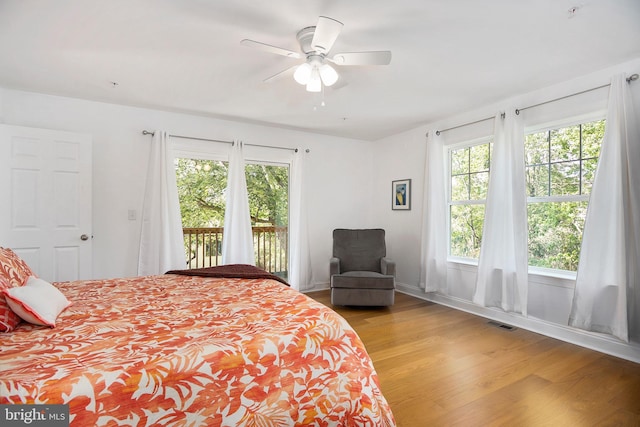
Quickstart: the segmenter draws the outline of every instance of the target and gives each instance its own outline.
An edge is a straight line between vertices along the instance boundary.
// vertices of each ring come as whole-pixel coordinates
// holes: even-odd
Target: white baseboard
[[[516,326],[537,333],[597,351],[631,361],[640,364],[640,345],[636,343],[625,343],[607,335],[588,332],[562,325],[552,323],[532,317],[526,317],[513,313],[508,313],[498,309],[482,307],[468,301],[435,293],[426,293],[417,287],[396,282],[397,291],[412,296],[493,320],[506,324]]]
[[[309,288],[302,290],[301,288],[300,292],[304,293],[317,291],[326,290],[330,289],[330,283],[315,283]]]

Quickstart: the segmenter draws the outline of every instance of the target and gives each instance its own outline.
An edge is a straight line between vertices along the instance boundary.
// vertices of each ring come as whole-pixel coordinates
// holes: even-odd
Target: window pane
[[[451,153],[451,174],[454,175],[464,174],[469,172],[469,148],[462,148],[464,149],[452,150]]]
[[[489,172],[480,172],[478,173],[472,173],[470,176],[470,200],[482,200],[486,199],[488,187]]]
[[[525,157],[527,165],[541,164],[549,162],[548,151],[549,147],[548,142],[548,131],[530,134],[525,137]]]
[[[577,271],[581,241],[587,206],[587,201],[582,202],[532,203],[528,204],[529,231],[529,265],[564,270]]]
[[[253,226],[280,226],[288,224],[288,167],[263,164],[246,164],[245,168],[251,220]]]
[[[597,159],[588,159],[583,161],[582,166],[582,194],[590,194],[593,182],[598,161]]]
[[[471,159],[470,170],[471,173],[475,172],[479,172],[488,171],[490,166],[489,149],[489,144],[483,144],[470,147],[470,155]]]
[[[245,171],[254,244],[256,266],[275,274],[286,278],[288,273],[288,207],[289,167],[263,164],[246,164]]]
[[[226,202],[225,195],[227,180],[228,162],[216,161],[193,158],[177,158],[174,162],[184,237],[184,246],[187,263],[189,268],[197,268],[215,266],[221,262],[224,215]]]
[[[545,197],[549,195],[549,165],[543,165],[541,166],[530,166],[526,168],[526,174],[527,196],[532,197]]]
[[[550,131],[551,162],[554,162],[570,160],[575,160],[580,158],[580,125]]]
[[[578,161],[551,164],[551,195],[580,195],[580,162]]]
[[[451,229],[450,240],[450,255],[455,256],[474,258],[479,258],[479,256],[484,218],[484,205],[454,205],[450,207],[450,225]]]
[[[451,180],[451,200],[469,200],[469,175],[461,175],[457,176],[453,176]]]
[[[605,129],[605,123],[604,119],[599,121],[587,123],[582,125],[583,155],[582,153],[583,158],[595,158],[599,157],[600,150]]]
[[[226,201],[225,196],[225,191],[227,184],[227,178],[228,162],[187,158],[178,158],[175,162],[177,184],[183,227],[187,228],[206,227],[222,227],[224,223],[224,214]]]

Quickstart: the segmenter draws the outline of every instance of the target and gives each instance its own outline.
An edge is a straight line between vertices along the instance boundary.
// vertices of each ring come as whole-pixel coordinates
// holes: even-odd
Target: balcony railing
[[[264,226],[260,227],[252,227],[256,266],[270,272],[286,278],[288,271],[288,228],[284,226]],[[216,266],[222,264],[223,227],[206,227],[204,228],[183,228],[184,242],[188,268],[198,268]]]

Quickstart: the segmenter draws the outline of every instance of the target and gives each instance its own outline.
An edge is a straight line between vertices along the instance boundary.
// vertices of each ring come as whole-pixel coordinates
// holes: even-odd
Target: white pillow
[[[53,285],[41,279],[31,276],[23,286],[11,288],[4,290],[7,303],[13,312],[26,321],[34,324],[55,327],[55,323],[59,314],[71,304],[63,294]]]

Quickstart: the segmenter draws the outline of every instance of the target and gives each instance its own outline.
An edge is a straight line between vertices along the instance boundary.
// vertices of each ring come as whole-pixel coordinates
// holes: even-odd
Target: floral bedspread
[[[380,390],[377,375],[361,340],[343,318],[321,304],[274,280],[256,279],[205,278],[173,275],[164,275],[110,280],[68,282],[55,284],[74,304],[61,314],[54,329],[22,323],[12,332],[0,334],[0,403],[68,403],[73,426],[108,425],[143,426],[158,425],[222,426],[394,426],[394,418]]]

